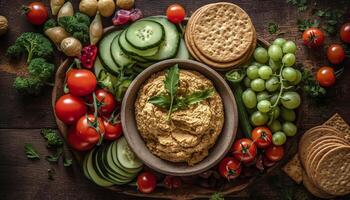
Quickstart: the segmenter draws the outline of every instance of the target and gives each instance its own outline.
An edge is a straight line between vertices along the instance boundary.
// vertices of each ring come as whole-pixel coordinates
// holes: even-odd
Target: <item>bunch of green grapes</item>
[[[267,125],[273,133],[273,143],[276,145],[282,145],[286,142],[287,136],[294,136],[297,132],[297,128],[294,122],[296,118],[296,114],[295,110],[300,106],[301,102],[300,95],[295,91],[297,85],[301,82],[302,76],[301,72],[294,67],[296,60],[295,51],[296,53],[296,46],[294,42],[286,40],[278,37],[268,49],[262,47],[258,47],[255,49],[254,56],[255,61],[245,70],[247,75],[243,82],[246,88],[242,96],[243,102],[250,116],[250,121],[253,126],[263,126]]]

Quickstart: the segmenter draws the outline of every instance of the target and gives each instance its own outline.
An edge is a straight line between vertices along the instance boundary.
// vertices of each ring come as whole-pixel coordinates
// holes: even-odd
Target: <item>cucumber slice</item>
[[[123,68],[129,67],[135,64],[135,61],[134,61],[125,54],[122,50],[119,45],[119,40],[120,34],[118,35],[116,35],[111,44],[110,49],[113,61],[120,67]]]
[[[163,26],[156,22],[147,20],[140,20],[142,21],[137,21],[135,22],[127,28],[126,33],[126,40],[135,48],[143,50],[158,46],[163,40],[164,38],[164,30]]]
[[[115,63],[112,57],[111,50],[111,45],[114,38],[122,32],[120,31],[116,31],[109,34],[102,39],[99,44],[99,55],[101,62],[106,69],[111,73],[115,75],[118,75],[121,69],[121,67],[116,64],[118,63]]]
[[[128,43],[125,36],[126,32],[127,31],[123,31],[120,36],[119,39],[119,45],[121,48],[126,54],[135,55],[143,57],[147,56],[151,56],[155,55],[158,51],[159,50],[159,46],[154,47],[146,50],[142,50],[134,48],[133,46]]]
[[[94,67],[94,73],[97,78],[99,77],[101,71],[104,70],[105,70],[100,60],[99,56],[97,56],[95,60]]]
[[[89,174],[88,175],[87,166],[88,155],[85,155],[83,163],[83,170],[85,177],[89,179],[90,181],[91,179],[91,178]]]
[[[190,59],[190,55],[183,39],[181,37],[180,43],[176,57],[176,58],[181,59]]]
[[[117,167],[121,169],[127,173],[133,174],[137,174],[138,172],[142,170],[143,166],[142,166],[138,168],[132,169],[126,168],[120,164],[120,163],[117,157],[117,148],[118,150],[117,145],[118,141],[115,141],[112,145],[111,150],[112,154],[111,154],[113,162],[114,162]]]
[[[177,52],[180,40],[180,35],[175,25],[170,22],[164,17],[149,17],[144,19],[147,20],[154,21],[159,23],[164,27],[165,35],[164,41],[160,44],[160,47],[158,53],[152,56],[144,56],[146,60],[158,61],[167,59],[175,57]]]
[[[100,157],[99,155],[100,151],[101,153],[102,147],[100,147],[96,149],[92,154],[92,164],[96,172],[99,176],[105,180],[110,181],[108,182],[114,183],[113,179],[109,178],[104,170],[102,170],[102,163],[99,163],[98,158]]]
[[[135,169],[140,168],[143,164],[136,156],[132,151],[129,146],[125,138],[126,137],[123,137],[119,139],[117,145],[117,158],[121,165],[129,169]]]
[[[97,174],[96,170],[93,165],[92,159],[92,155],[96,150],[97,149],[93,149],[87,156],[88,156],[87,161],[87,171],[89,175],[90,176],[92,181],[98,185],[104,187],[108,187],[113,185],[114,184],[104,179],[100,176]]]

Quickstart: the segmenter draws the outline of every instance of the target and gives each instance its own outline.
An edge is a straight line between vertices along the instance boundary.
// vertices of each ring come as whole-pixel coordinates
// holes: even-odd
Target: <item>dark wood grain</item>
[[[0,149],[0,199],[95,199],[139,199],[121,195],[94,185],[84,178],[79,167],[75,163],[72,169],[66,169],[61,164],[57,166],[48,164],[43,157],[48,154],[44,142],[39,133],[39,128],[57,128],[51,108],[51,88],[48,87],[41,97],[23,97],[12,88],[12,83],[16,73],[24,72],[25,66],[22,62],[11,61],[3,55],[7,48],[22,31],[41,31],[26,22],[25,17],[20,15],[20,6],[33,0],[0,0],[0,15],[5,15],[9,19],[10,31],[0,38]],[[277,23],[285,33],[283,37],[296,41],[298,45],[297,61],[311,68],[317,68],[324,65],[328,65],[322,50],[315,52],[306,48],[302,45],[296,25],[296,20],[310,17],[308,12],[299,13],[295,7],[289,5],[283,0],[231,0],[242,7],[251,16],[259,36],[267,40],[272,40],[277,37],[268,33],[266,28],[269,22]],[[344,73],[330,93],[330,97],[321,105],[317,105],[304,97],[302,108],[302,123],[300,129],[300,134],[309,128],[322,123],[337,111],[346,121],[350,123],[350,79],[350,70],[346,69]],[[259,181],[252,187],[240,193],[231,195],[231,199],[283,199],[283,193],[270,184],[269,177]],[[169,4],[176,1],[142,0],[136,0],[137,7],[141,8],[146,16],[163,14]],[[23,147],[24,143],[32,143],[41,154],[41,161],[30,161],[25,158]],[[217,1],[203,0],[176,0],[184,6],[189,14],[202,5]],[[331,0],[316,0],[316,8],[337,7],[336,3]],[[51,181],[47,179],[47,170],[50,166],[56,170],[55,180]],[[282,176],[283,184],[286,188],[294,184],[287,176]],[[327,44],[335,41],[339,42],[337,38],[326,39]],[[59,62],[60,57],[58,53],[55,62]],[[278,169],[274,174],[283,175]],[[105,26],[110,24],[106,19]],[[79,0],[74,0],[76,6]],[[48,6],[48,0],[44,1]]]

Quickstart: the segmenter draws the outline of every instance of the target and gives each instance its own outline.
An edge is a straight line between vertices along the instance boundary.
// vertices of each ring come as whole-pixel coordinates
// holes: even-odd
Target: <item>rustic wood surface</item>
[[[87,200],[94,199],[136,199],[138,198],[121,195],[97,186],[85,179],[81,171],[76,164],[69,168],[64,168],[61,162],[58,166],[48,164],[43,158],[49,153],[45,146],[45,142],[39,134],[41,128],[57,128],[51,108],[51,87],[47,89],[40,97],[23,97],[12,88],[13,80],[16,74],[25,73],[25,65],[21,62],[11,61],[3,55],[7,48],[21,32],[30,31],[41,31],[26,22],[25,17],[20,14],[20,6],[32,1],[16,0],[0,0],[0,15],[6,16],[9,21],[10,29],[8,33],[0,38],[0,95],[1,99],[0,112],[0,199],[83,199]],[[295,7],[288,4],[283,0],[236,0],[232,1],[242,7],[251,16],[259,36],[267,40],[272,40],[278,36],[268,34],[267,27],[268,22],[275,22],[280,26],[281,30],[286,32],[283,37],[296,41],[298,45],[297,61],[313,68],[328,64],[322,50],[315,52],[306,48],[301,44],[300,37],[296,24],[297,19],[309,18],[309,12],[299,13]],[[348,80],[350,69],[345,69],[344,73],[330,93],[329,98],[321,105],[316,105],[305,97],[302,107],[303,112],[300,133],[314,126],[322,123],[337,111],[346,121],[350,123],[350,80]],[[296,187],[294,183],[280,171],[276,170],[272,177],[267,177],[258,181],[255,185],[240,193],[231,195],[224,199],[286,199],[288,192],[296,193],[300,196],[306,195],[309,199],[313,198],[300,186]],[[164,14],[165,10],[169,4],[176,1],[142,0],[136,0],[136,6],[142,9],[145,16]],[[38,161],[31,161],[26,159],[23,148],[24,143],[32,143],[39,151],[42,159]],[[183,4],[189,14],[202,5],[215,1],[205,0],[177,0],[176,2]],[[317,0],[317,8],[337,7],[336,1],[328,0]],[[48,168],[54,168],[56,172],[54,180],[48,180],[47,172]],[[326,44],[335,41],[339,42],[337,38],[327,39]],[[57,55],[56,61],[58,65],[61,56]],[[43,1],[48,6],[48,0]],[[105,26],[110,24],[107,20]],[[76,5],[78,0],[73,1]]]

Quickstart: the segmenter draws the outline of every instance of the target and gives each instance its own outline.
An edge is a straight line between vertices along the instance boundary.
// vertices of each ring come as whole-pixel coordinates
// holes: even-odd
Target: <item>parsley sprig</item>
[[[167,94],[162,94],[150,97],[147,101],[157,106],[168,110],[168,119],[171,120],[171,113],[175,111],[180,109],[184,109],[191,105],[198,103],[210,97],[214,94],[214,89],[212,88],[194,92],[190,94],[183,96],[178,95],[179,75],[179,70],[178,65],[176,65],[167,70],[164,82],[164,86]]]
[[[286,2],[298,7],[298,11],[302,12],[303,11],[307,10],[308,7],[307,2],[308,4],[307,0],[287,0]]]
[[[37,151],[32,144],[26,143],[24,146],[25,152],[28,159],[40,159],[39,153]]]

